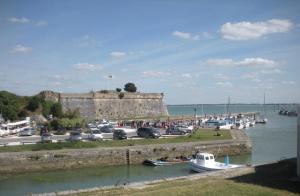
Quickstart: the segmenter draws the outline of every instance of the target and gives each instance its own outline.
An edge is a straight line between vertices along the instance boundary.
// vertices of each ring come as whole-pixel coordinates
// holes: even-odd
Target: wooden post
[[[297,176],[300,177],[300,106],[298,106],[298,112],[297,110],[298,118],[297,127],[298,131],[297,142]]]

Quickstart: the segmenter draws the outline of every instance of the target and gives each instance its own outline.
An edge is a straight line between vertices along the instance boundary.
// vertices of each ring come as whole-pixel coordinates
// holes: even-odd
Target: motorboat
[[[229,159],[227,155],[225,158],[225,159],[224,163],[218,162],[215,161],[215,158],[213,154],[207,153],[198,153],[195,158],[196,159],[191,159],[189,162],[189,166],[190,170],[197,172],[211,171],[218,170],[228,169],[241,167],[243,165],[239,165],[229,164]]]
[[[191,160],[185,157],[183,157],[179,159],[175,158],[177,159],[170,159],[172,160],[166,159],[160,159],[156,160],[150,159],[146,159],[143,163],[144,165],[153,166],[164,166],[176,164],[185,162],[189,162],[187,161]]]
[[[153,166],[162,166],[171,165],[175,163],[164,161],[158,160],[154,160],[146,159],[143,163],[144,165]]]

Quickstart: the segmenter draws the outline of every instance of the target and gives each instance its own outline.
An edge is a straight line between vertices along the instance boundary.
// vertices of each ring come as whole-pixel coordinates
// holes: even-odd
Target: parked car
[[[98,140],[103,139],[103,136],[100,130],[98,129],[95,129],[91,130],[88,136],[88,139],[93,140]]]
[[[184,135],[188,132],[185,130],[181,129],[177,127],[171,127],[167,129],[166,132],[167,135]]]
[[[35,129],[31,128],[26,128],[22,130],[19,134],[19,136],[30,136],[35,135],[36,132]]]
[[[137,133],[137,134],[139,137],[152,138],[159,138],[161,136],[160,132],[156,129],[152,127],[140,127],[142,128],[138,128]]]
[[[77,131],[72,131],[74,132],[70,132],[70,135],[68,140],[71,141],[81,141],[82,140],[82,136],[81,132]]]
[[[101,127],[100,130],[101,132],[106,133],[113,133],[114,128],[112,127],[114,126],[108,125]]]
[[[41,143],[52,143],[52,141],[53,139],[51,134],[49,133],[43,133],[41,136]]]
[[[125,131],[122,129],[115,129],[113,132],[113,139],[118,139],[122,140],[123,139],[127,139],[127,135]]]

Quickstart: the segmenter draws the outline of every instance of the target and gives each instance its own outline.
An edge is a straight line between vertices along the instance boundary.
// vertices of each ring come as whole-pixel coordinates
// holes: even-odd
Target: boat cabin
[[[207,153],[198,153],[196,156],[197,163],[203,165],[203,166],[213,164],[211,163],[215,163],[215,159],[213,154]]]

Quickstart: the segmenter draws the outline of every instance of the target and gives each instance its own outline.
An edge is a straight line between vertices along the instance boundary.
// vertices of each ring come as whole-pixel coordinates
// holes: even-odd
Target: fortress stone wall
[[[100,93],[102,92],[80,93],[63,93],[43,92],[46,99],[54,101],[59,101],[62,105],[64,111],[79,109],[81,116],[86,119],[110,119],[138,117],[143,117],[164,116],[168,115],[167,109],[163,101],[163,94],[159,93],[132,93],[124,92],[120,93],[114,92]],[[120,94],[124,94],[123,98]]]

